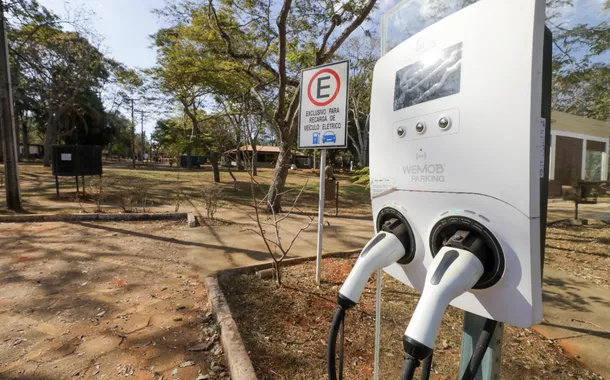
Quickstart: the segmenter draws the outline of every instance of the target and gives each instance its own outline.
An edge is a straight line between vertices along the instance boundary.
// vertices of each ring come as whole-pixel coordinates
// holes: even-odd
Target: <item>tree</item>
[[[335,1],[292,0],[274,1],[253,0],[246,2],[230,0],[218,1],[208,0],[206,5],[185,0],[176,2],[161,11],[165,18],[183,25],[188,18],[198,32],[196,41],[191,41],[223,65],[215,67],[247,75],[253,84],[250,88],[256,99],[274,99],[273,103],[262,101],[270,106],[268,123],[277,140],[280,150],[274,173],[274,185],[269,190],[270,207],[276,212],[281,211],[281,195],[284,189],[297,128],[296,120],[299,103],[299,82],[296,76],[301,69],[325,63],[332,59],[339,48],[351,33],[362,25],[376,5],[376,0],[347,0],[338,5]],[[277,19],[273,19],[272,9],[280,9]]]
[[[231,71],[230,67],[225,70],[220,62],[203,50],[196,48],[193,43],[194,36],[206,32],[190,21],[186,20],[171,28],[160,30],[155,36],[155,42],[158,49],[157,66],[149,72],[161,92],[170,96],[181,105],[181,110],[189,119],[191,123],[191,134],[186,149],[187,161],[189,168],[192,149],[197,145],[201,146],[208,154],[213,167],[215,181],[220,182],[219,159],[221,154],[206,142],[206,135],[210,133],[204,129],[209,118],[203,110],[205,106],[212,101],[212,94],[230,85],[237,86],[236,79],[229,76]]]
[[[561,21],[561,11],[574,6],[573,0],[547,0],[547,24],[551,27],[554,39],[553,60],[553,109],[600,120],[610,120],[610,65],[607,61],[602,59],[602,55],[610,51],[610,22],[607,18],[599,23],[570,25]],[[606,1],[600,8],[600,13],[610,8],[610,2]]]
[[[261,137],[264,137],[266,133],[270,130],[267,123],[270,117],[267,113],[270,106],[263,100],[259,102],[255,102],[252,98],[248,98],[250,106],[254,107],[245,119],[245,133],[246,139],[251,147],[252,152],[249,158],[246,154],[246,158],[250,161],[250,171],[252,176],[257,176],[257,161],[258,147],[261,141]]]
[[[368,150],[370,119],[370,100],[372,84],[372,78],[374,66],[378,58],[378,50],[379,52],[378,40],[374,37],[369,35],[362,37],[351,37],[346,43],[341,51],[342,55],[350,61],[350,72],[349,103],[349,131],[348,136],[356,153],[359,165],[363,167],[368,166]]]
[[[26,52],[21,63],[21,74],[32,82],[32,88],[39,97],[40,101],[44,106],[42,112],[46,120],[44,165],[49,167],[51,156],[51,146],[56,143],[61,134],[69,132],[61,129],[66,125],[67,114],[77,110],[79,101],[83,97],[87,97],[87,92],[99,89],[103,78],[108,77],[108,70],[104,56],[98,49],[91,45],[87,39],[75,32],[65,32],[57,27],[45,25],[24,25],[18,34],[23,35],[22,50]]]
[[[131,124],[123,115],[115,111],[106,114],[106,118],[107,128],[112,129],[112,136],[110,141],[108,144],[108,151],[110,155],[115,155],[121,157],[132,157],[131,147],[132,143]]]

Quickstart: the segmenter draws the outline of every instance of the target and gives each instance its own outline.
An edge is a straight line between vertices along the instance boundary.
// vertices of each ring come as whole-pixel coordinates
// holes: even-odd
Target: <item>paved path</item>
[[[566,351],[570,353],[592,370],[605,378],[610,379],[610,289],[592,286],[584,280],[571,277],[569,274],[546,267],[543,286],[544,322],[534,329],[550,339],[556,340]]]
[[[188,257],[207,274],[218,270],[265,262],[271,260],[268,250],[260,236],[256,234],[258,227],[247,215],[245,210],[222,210],[221,217],[238,223],[233,225],[209,227],[205,225],[199,228],[188,229],[185,233],[185,239],[194,244],[184,252]],[[349,216],[337,217],[327,216],[324,220],[324,229],[323,252],[332,252],[352,250],[362,248],[373,235],[373,229],[372,218],[365,216]],[[317,247],[317,217],[301,234],[290,251],[288,257],[298,257],[315,256]],[[280,236],[284,247],[289,246],[296,232],[310,223],[309,217],[304,215],[294,215],[280,224]],[[268,235],[274,240],[274,229],[268,225],[264,225]],[[268,223],[267,215],[261,215],[262,223]]]

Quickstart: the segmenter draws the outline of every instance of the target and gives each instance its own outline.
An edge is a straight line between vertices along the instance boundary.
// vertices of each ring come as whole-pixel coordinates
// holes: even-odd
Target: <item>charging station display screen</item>
[[[436,99],[460,93],[461,75],[462,49],[462,42],[442,50],[424,53],[421,59],[401,69],[396,72],[394,94],[394,111]]]

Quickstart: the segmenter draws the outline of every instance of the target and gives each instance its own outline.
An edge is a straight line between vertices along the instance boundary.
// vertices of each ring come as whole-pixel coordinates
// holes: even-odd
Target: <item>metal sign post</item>
[[[320,175],[319,202],[318,224],[317,243],[316,275],[316,285],[319,287],[321,283],[321,262],[322,258],[323,236],[323,225],[324,211],[325,189],[325,178],[326,156],[326,149],[321,149]]]
[[[321,257],[323,249],[323,227],[325,187],[326,150],[330,148],[347,148],[347,143],[348,89],[349,61],[342,61],[303,70],[301,74],[301,86],[298,149],[320,149],[321,153],[320,174],[320,184],[317,245],[316,284],[320,287],[321,279]]]

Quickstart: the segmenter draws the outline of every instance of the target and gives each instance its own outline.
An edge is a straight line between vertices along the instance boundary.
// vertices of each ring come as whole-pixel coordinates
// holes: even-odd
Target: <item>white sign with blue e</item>
[[[347,148],[348,87],[349,67],[349,61],[342,61],[303,70],[301,74],[299,131],[298,144],[299,149]]]

